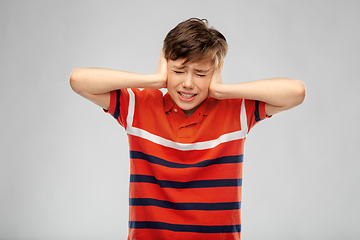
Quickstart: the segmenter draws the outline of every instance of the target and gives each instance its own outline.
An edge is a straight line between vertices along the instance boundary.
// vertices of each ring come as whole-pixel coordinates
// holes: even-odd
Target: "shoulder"
[[[157,89],[145,89],[135,88],[127,89],[127,91],[131,94],[132,92],[135,96],[143,98],[162,98],[163,96],[163,92],[161,90]]]
[[[240,109],[243,101],[243,99],[220,99],[222,100],[217,99],[214,99],[212,100],[213,104],[210,104],[212,107],[218,111],[228,112],[229,110],[230,112],[235,109]]]
[[[244,100],[240,99],[223,99],[219,100],[219,99],[210,98],[207,104],[205,111],[205,115],[208,115],[213,117],[222,119],[231,118],[239,119],[242,102]]]
[[[264,105],[264,102],[253,100],[246,99],[242,99],[238,98],[240,99],[229,99],[215,100],[215,101],[212,108],[211,109],[211,114],[217,115],[218,116],[222,116],[231,115],[237,119],[240,117],[241,112],[242,112],[247,115],[246,116],[251,118],[254,117],[258,121],[263,119],[266,117]]]
[[[132,88],[129,88],[125,89],[121,89],[121,95],[125,96],[129,101],[135,100],[140,101],[144,100],[157,99],[161,99],[163,98],[163,94],[161,90],[157,89],[148,89]]]
[[[155,89],[141,89],[135,88],[137,89],[131,88],[133,89],[127,89],[129,96],[129,102],[136,105],[137,107],[142,109],[146,108],[150,108],[163,106],[163,94],[161,90]]]

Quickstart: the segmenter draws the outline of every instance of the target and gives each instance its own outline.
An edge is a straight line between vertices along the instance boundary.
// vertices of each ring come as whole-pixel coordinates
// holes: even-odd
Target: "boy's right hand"
[[[155,75],[157,76],[157,79],[159,87],[157,88],[166,88],[167,86],[168,71],[167,66],[167,61],[165,57],[164,58],[164,53],[163,49],[161,49],[157,67]]]
[[[209,88],[209,96],[217,99],[221,99],[218,93],[219,93],[219,86],[220,88],[222,84],[223,86],[222,78],[222,74],[223,64],[222,62],[220,66],[215,66],[214,69],[210,83]]]

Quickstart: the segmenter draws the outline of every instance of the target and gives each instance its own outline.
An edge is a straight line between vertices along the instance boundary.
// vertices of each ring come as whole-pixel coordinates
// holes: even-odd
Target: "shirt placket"
[[[202,121],[203,117],[203,115],[199,112],[195,112],[190,116],[183,122],[179,125],[178,132],[178,137],[183,139],[186,138],[188,139],[194,137],[194,135],[198,126],[198,124]]]

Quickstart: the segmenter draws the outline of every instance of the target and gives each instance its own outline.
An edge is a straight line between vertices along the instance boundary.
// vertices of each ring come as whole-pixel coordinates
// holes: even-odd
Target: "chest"
[[[150,111],[137,111],[134,116],[133,127],[138,128],[157,136],[177,142],[188,143],[207,141],[219,138],[220,136],[241,130],[238,114],[234,110],[228,108],[226,112],[221,108],[224,106],[217,106],[217,105],[206,114],[196,111],[188,117],[184,113],[181,109],[175,106],[169,111],[165,112],[155,108]]]

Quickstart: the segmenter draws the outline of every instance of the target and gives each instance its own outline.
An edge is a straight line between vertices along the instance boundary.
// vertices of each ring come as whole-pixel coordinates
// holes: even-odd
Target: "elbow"
[[[292,105],[290,108],[300,105],[304,100],[306,95],[306,89],[305,85],[302,81],[298,80],[292,80],[293,82],[292,100]]]
[[[73,91],[79,94],[81,90],[81,79],[80,75],[81,73],[81,69],[79,68],[77,68],[73,70],[70,75],[70,85]]]
[[[299,80],[295,80],[296,82],[296,91],[297,101],[297,105],[299,105],[304,101],[306,94],[306,88],[305,84],[301,81]]]

